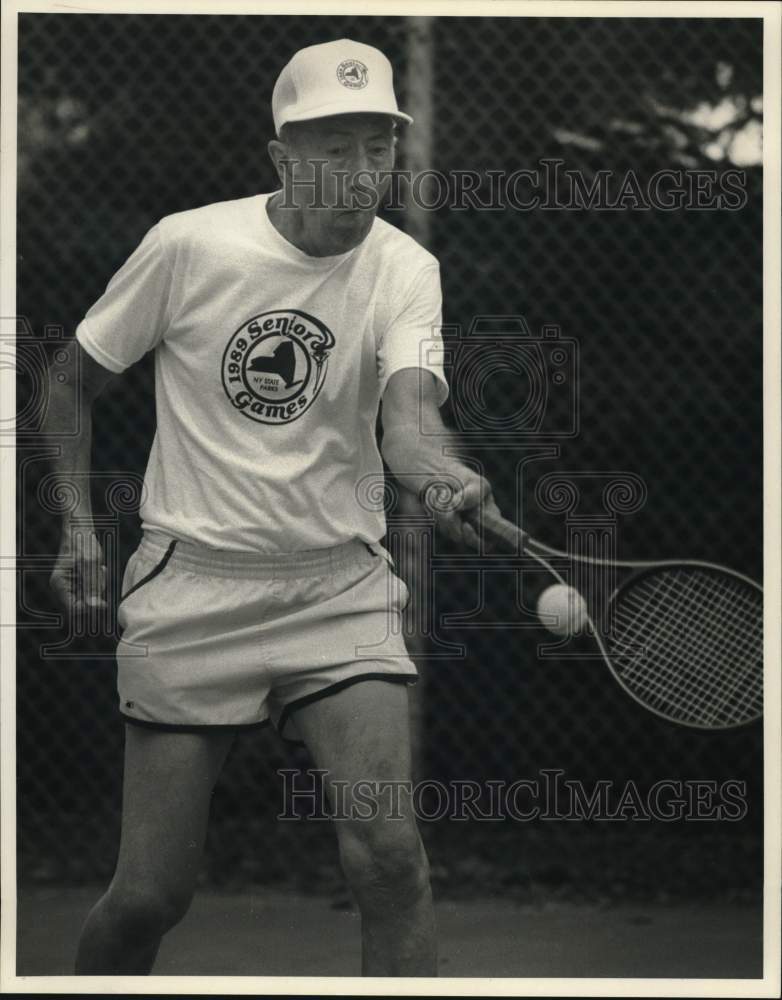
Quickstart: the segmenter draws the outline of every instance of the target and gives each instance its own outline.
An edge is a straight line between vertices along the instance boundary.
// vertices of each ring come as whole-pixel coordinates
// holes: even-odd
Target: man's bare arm
[[[105,569],[101,547],[92,527],[92,511],[89,485],[91,468],[92,410],[94,401],[114,376],[112,372],[95,362],[75,339],[67,344],[68,360],[64,365],[58,365],[58,379],[51,379],[48,407],[42,431],[47,443],[57,447],[59,453],[51,460],[56,486],[66,495],[73,491],[77,499],[74,508],[65,510],[62,516],[60,548],[56,565],[49,582],[60,602],[69,611],[104,605]],[[77,434],[61,435],[61,428],[73,426],[77,414]],[[77,522],[80,529],[76,534],[72,530]]]
[[[410,368],[395,372],[388,381],[382,403],[383,438],[381,449],[386,464],[403,487],[420,495],[429,484],[435,485],[439,482],[458,484],[450,509],[435,512],[438,527],[452,540],[474,547],[479,546],[475,531],[462,515],[481,504],[496,510],[489,482],[453,455],[443,455],[447,445],[458,445],[458,437],[445,427],[438,409],[436,377],[425,370]],[[424,426],[429,433],[420,433]]]

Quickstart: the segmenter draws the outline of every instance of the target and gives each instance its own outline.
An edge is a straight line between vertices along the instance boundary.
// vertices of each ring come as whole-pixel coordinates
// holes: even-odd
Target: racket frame
[[[605,610],[608,614],[621,593],[646,575],[672,568],[699,569],[734,578],[753,588],[762,596],[763,588],[756,580],[736,570],[707,561],[697,560],[610,560],[568,553],[541,543],[513,523],[492,512],[486,511],[481,514],[470,512],[465,515],[477,530],[484,529],[484,537],[499,539],[501,543],[535,560],[559,583],[572,586],[548,560],[553,559],[599,566],[610,565],[614,568],[634,571],[611,590],[605,600]],[[587,617],[590,637],[594,638],[601,654],[612,675],[623,691],[648,712],[677,725],[702,731],[725,731],[749,725],[762,717],[762,711],[750,718],[719,726],[679,719],[646,702],[625,683],[612,661],[612,655],[606,647],[600,630],[595,624],[593,614],[587,603]]]

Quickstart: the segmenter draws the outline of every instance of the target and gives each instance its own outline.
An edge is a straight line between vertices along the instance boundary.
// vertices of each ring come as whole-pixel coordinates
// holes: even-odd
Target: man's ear
[[[273,139],[268,144],[267,149],[270,157],[273,163],[280,182],[284,184],[287,170],[285,161],[290,159],[290,151],[286,143],[278,139]]]

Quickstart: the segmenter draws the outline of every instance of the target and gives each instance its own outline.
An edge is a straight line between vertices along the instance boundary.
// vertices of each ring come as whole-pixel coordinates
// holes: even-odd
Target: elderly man
[[[268,147],[282,184],[280,190],[171,215],[153,226],[76,330],[71,378],[56,387],[48,419],[53,430],[64,411],[81,406],[83,433],[64,449],[56,470],[62,478],[89,470],[90,406],[106,382],[154,349],[157,429],[146,472],[142,541],[126,567],[118,616],[123,635],[117,651],[119,706],[126,728],[122,835],[115,876],[85,922],[76,964],[77,974],[141,974],[150,972],[163,934],[182,918],[192,899],[214,785],[236,732],[269,722],[304,741],[318,767],[349,791],[357,782],[410,781],[407,685],[417,674],[390,619],[401,614],[405,594],[379,541],[385,534],[384,516],[363,498],[365,484],[383,473],[374,428],[382,400],[383,456],[402,484],[417,491],[442,478],[459,484],[452,504],[436,516],[450,538],[476,544],[464,512],[492,502],[488,484],[419,431],[435,426],[448,389],[436,354],[420,348],[439,335],[441,299],[437,259],[375,214],[394,162],[397,123],[412,121],[397,108],[389,60],[370,46],[342,39],[299,50],[281,72],[272,97],[276,136]],[[408,798],[401,819],[342,819],[337,823],[341,865],[361,910],[364,975],[435,975],[434,923],[427,862]],[[90,516],[87,495],[64,522],[62,547],[51,585],[74,612],[104,601],[102,555],[95,535],[75,551],[68,518]]]

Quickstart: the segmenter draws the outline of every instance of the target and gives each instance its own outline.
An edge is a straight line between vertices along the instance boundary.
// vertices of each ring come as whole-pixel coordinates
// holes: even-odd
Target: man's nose
[[[353,153],[350,168],[350,175],[348,179],[352,188],[359,184],[365,187],[370,179],[369,175],[372,170],[372,160],[367,150],[359,146]],[[356,176],[361,173],[361,178]]]

